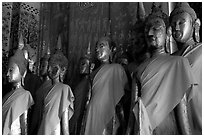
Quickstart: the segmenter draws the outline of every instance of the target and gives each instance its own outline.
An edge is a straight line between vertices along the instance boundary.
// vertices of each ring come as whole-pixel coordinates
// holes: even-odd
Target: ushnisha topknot
[[[50,51],[50,47],[48,45],[47,50],[44,56],[40,59],[42,63],[43,60],[44,61],[48,61],[51,55]]]
[[[113,45],[112,44],[111,38],[107,36],[104,36],[102,37],[97,41],[96,46],[99,42],[103,41],[103,40],[108,42],[110,49]]]
[[[193,21],[195,21],[197,18],[197,16],[193,8],[191,8],[187,2],[178,2],[175,7],[173,11],[171,12],[170,17],[170,21],[171,21],[173,16],[178,14],[181,13],[185,12],[191,15]]]
[[[61,50],[57,50],[55,53],[55,54],[52,55],[49,59],[49,64],[52,65],[50,64],[55,64],[59,65],[59,66],[61,69],[69,67],[68,66],[68,60],[63,54]]]
[[[167,14],[162,11],[161,6],[158,6],[154,3],[153,2],[152,11],[148,16],[149,17],[147,17],[145,22],[149,22],[149,21],[158,17],[159,18],[163,19],[164,23],[165,23],[166,27],[169,26],[169,18]]]
[[[9,62],[9,63],[13,63],[17,64],[17,65],[22,76],[23,76],[27,68],[27,64],[28,64],[27,60],[25,59],[23,51],[19,49],[18,48],[14,55],[10,57]]]
[[[91,46],[89,41],[89,44],[85,53],[86,54],[83,54],[81,58],[80,59],[80,60],[87,59],[92,62],[93,62],[91,51]]]

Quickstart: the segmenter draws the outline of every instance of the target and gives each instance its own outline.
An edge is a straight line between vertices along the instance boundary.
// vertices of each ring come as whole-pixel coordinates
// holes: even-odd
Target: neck
[[[59,80],[59,76],[58,78],[52,79],[52,85],[54,85],[60,82]]]
[[[110,64],[109,59],[105,59],[107,60],[102,60],[101,63],[104,64]]]
[[[153,56],[158,55],[163,55],[167,54],[165,51],[164,47],[156,49],[153,53]]]
[[[181,43],[177,42],[178,49],[181,50],[187,48],[189,46],[193,46],[195,43],[194,39],[192,37],[188,39],[185,43]]]
[[[163,48],[156,50],[156,54],[166,54],[165,49]]]
[[[18,89],[18,88],[22,87],[21,82],[18,82],[13,84],[14,89]]]

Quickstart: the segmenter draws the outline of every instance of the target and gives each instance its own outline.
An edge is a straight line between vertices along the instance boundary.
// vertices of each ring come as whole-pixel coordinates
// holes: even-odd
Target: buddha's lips
[[[176,39],[177,38],[181,38],[182,37],[182,33],[180,31],[176,31],[174,35]]]

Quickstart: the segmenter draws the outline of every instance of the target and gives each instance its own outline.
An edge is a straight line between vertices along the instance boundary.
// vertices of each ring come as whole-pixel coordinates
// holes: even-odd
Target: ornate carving
[[[77,4],[80,8],[80,10],[85,10],[94,6],[94,3],[92,2],[78,2]]]

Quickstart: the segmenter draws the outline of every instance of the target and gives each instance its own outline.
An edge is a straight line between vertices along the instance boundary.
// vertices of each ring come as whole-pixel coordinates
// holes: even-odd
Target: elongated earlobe
[[[60,82],[64,83],[63,82],[64,80],[64,76],[66,72],[66,68],[63,68],[60,73]]]
[[[167,31],[166,44],[165,49],[167,53],[170,53],[170,38],[172,34],[172,27],[170,25],[167,29]]]
[[[200,42],[200,37],[199,33],[200,27],[201,24],[200,19],[196,19],[194,26],[195,32],[194,33],[196,42]]]

